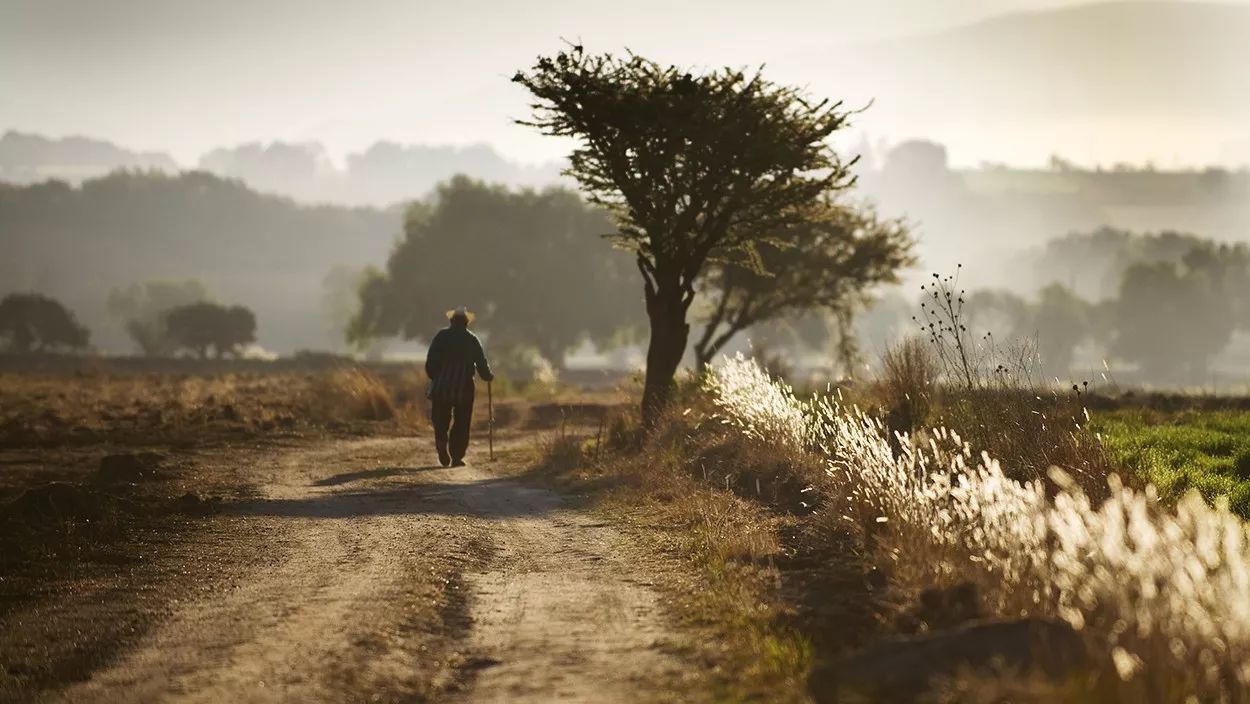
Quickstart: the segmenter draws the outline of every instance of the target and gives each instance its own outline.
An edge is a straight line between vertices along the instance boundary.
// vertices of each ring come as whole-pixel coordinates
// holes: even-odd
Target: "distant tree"
[[[864,300],[867,289],[882,283],[896,283],[899,270],[915,261],[911,255],[912,240],[901,221],[881,219],[872,209],[830,204],[806,222],[780,229],[770,240],[757,246],[758,261],[740,257],[710,264],[701,287],[707,299],[694,318],[704,326],[693,347],[699,368],[704,368],[735,335],[766,321],[782,317],[799,318],[807,311],[823,310],[844,321],[842,327],[849,327],[849,316]],[[853,333],[838,336],[846,345],[855,339]],[[843,357],[853,356],[848,348]]]
[[[210,301],[212,297],[203,283],[196,279],[163,281],[149,281],[116,288],[109,292],[106,305],[111,318],[121,323],[143,356],[156,357],[172,355],[178,345],[168,337],[165,323],[165,314],[173,309],[194,303]]]
[[[338,345],[342,345],[346,339],[348,330],[360,302],[360,289],[366,279],[368,269],[339,264],[332,268],[322,279],[320,301],[320,312],[327,332],[338,340]]]
[[[1212,245],[1210,241],[1194,235],[1167,231],[1144,234],[1110,228],[1102,228],[1091,233],[1076,233],[1050,240],[1039,253],[1031,254],[1027,264],[1032,270],[1033,279],[1040,284],[1053,281],[1057,272],[1063,272],[1063,279],[1077,294],[1090,300],[1109,299],[1117,297],[1125,272],[1136,263],[1168,262],[1179,264],[1190,251]]]
[[[848,168],[829,147],[826,138],[847,124],[849,113],[826,101],[812,102],[798,90],[773,84],[759,74],[725,69],[698,75],[636,56],[589,55],[579,45],[554,57],[540,57],[528,72],[519,72],[513,79],[535,96],[533,119],[521,122],[547,134],[578,139],[566,173],[576,178],[592,202],[608,209],[617,218],[617,242],[633,252],[641,276],[650,329],[642,407],[644,424],[652,428],[669,399],[674,378],[686,350],[690,329],[687,316],[709,259],[754,250],[774,232],[805,222],[812,205],[829,192],[849,188],[853,181]]]
[[[1064,377],[1070,372],[1075,348],[1091,336],[1093,329],[1093,307],[1061,284],[1051,284],[1040,291],[1036,300],[1032,301],[1012,292],[999,289],[980,289],[967,296],[966,318],[973,337],[980,338],[988,332],[993,340],[1009,344],[1014,351],[1028,351],[1032,358],[1034,351],[1040,362],[1039,371]]]
[[[1235,325],[1239,330],[1250,331],[1250,246],[1244,243],[1228,244],[1205,241],[1190,249],[1181,260],[1188,270],[1200,272],[1207,277],[1211,285],[1226,298]]]
[[[432,208],[417,204],[408,211],[404,237],[391,254],[385,271],[367,271],[358,285],[361,306],[348,326],[348,340],[356,345],[382,336],[428,337],[442,321],[442,310],[465,304],[479,315],[474,325],[486,333],[490,347],[499,351],[533,348],[558,369],[563,366],[566,351],[585,338],[606,341],[641,318],[637,297],[622,294],[632,277],[629,257],[623,252],[604,251],[600,240],[613,229],[604,211],[588,205],[574,192],[562,189],[512,191],[459,176],[439,188]]]
[[[979,338],[987,332],[1001,336],[1015,336],[1021,334],[1028,334],[1029,322],[1031,315],[1030,304],[1025,298],[1013,292],[1001,289],[978,289],[967,295],[966,318],[973,337]]]
[[[241,346],[255,341],[256,319],[251,311],[241,306],[228,307],[208,302],[199,302],[173,309],[165,315],[165,325],[168,336],[180,348],[190,350],[202,359],[207,359],[210,347],[218,358],[228,355],[237,355]]]
[[[1114,305],[1113,322],[1115,328],[1111,351],[1118,358],[1137,363],[1149,378],[1159,381],[1200,381],[1212,358],[1230,342],[1234,326],[1231,301],[1217,286],[1209,272],[1195,268],[1185,268],[1167,262],[1133,264],[1125,273],[1119,299]]]
[[[910,140],[895,146],[888,154],[883,169],[887,176],[905,180],[943,184],[950,179],[947,149],[940,144],[924,140]]]
[[[1059,284],[1053,284],[1043,289],[1032,309],[1031,322],[1035,332],[1042,370],[1055,375],[1065,375],[1071,372],[1075,348],[1090,337],[1092,329],[1090,305],[1067,288]]]
[[[20,353],[41,352],[56,349],[69,349],[76,350],[86,348],[89,340],[89,331],[77,322],[74,315],[59,302],[51,298],[35,293],[14,293],[0,300],[0,339],[4,339],[8,350]]]

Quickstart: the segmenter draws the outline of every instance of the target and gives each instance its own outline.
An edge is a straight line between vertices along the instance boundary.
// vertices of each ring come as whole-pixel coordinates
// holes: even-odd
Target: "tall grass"
[[[1087,684],[1099,699],[1125,701],[1250,701],[1250,532],[1222,501],[1211,507],[1193,493],[1168,510],[1151,487],[1138,491],[1110,476],[1106,499],[1098,506],[1064,471],[1051,469],[1049,490],[1042,478],[1020,482],[1009,477],[997,460],[984,453],[978,456],[954,433],[939,429],[915,437],[904,435],[892,446],[882,422],[824,397],[805,403],[753,363],[739,358],[708,374],[706,383],[724,423],[750,436],[769,440],[779,453],[816,454],[826,463],[828,519],[857,532],[902,589],[969,583],[977,585],[984,612],[1004,617],[1039,616],[1061,619],[1083,635],[1097,669]]]
[[[309,390],[310,406],[325,419],[338,420],[366,420],[377,421],[394,419],[397,414],[397,410],[389,392],[384,383],[374,375],[363,369],[344,367],[317,377]]]

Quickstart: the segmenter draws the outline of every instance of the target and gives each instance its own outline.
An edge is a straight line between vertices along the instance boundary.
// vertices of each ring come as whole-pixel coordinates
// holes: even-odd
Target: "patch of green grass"
[[[1227,496],[1233,511],[1250,519],[1250,413],[1235,411],[1184,411],[1172,413],[1134,410],[1099,413],[1093,420],[1093,429],[1101,435],[1104,446],[1114,459],[1157,486],[1165,497],[1176,498],[1195,488],[1210,502],[1220,496]]]

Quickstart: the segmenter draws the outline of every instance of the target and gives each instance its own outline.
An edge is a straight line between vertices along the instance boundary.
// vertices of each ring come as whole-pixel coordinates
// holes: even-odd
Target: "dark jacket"
[[[493,377],[480,340],[465,327],[453,325],[439,331],[434,337],[427,353],[425,369],[431,382],[426,394],[430,399],[456,402],[472,398],[474,393],[473,376],[475,371],[484,380],[490,382]]]

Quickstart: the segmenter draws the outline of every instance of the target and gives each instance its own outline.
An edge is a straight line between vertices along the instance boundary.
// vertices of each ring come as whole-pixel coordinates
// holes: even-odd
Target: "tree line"
[[[1230,346],[1236,332],[1250,332],[1250,246],[1217,242],[1182,233],[1137,234],[1104,228],[1093,233],[1073,234],[1049,243],[1043,250],[1037,264],[1058,278],[1069,278],[1077,284],[1050,283],[1032,300],[1006,290],[977,290],[968,299],[979,328],[1006,328],[1014,338],[1036,339],[1041,365],[1050,374],[1065,376],[1071,371],[1076,350],[1087,343],[1101,349],[1107,358],[1136,365],[1146,380],[1157,383],[1206,383],[1213,359]]]

